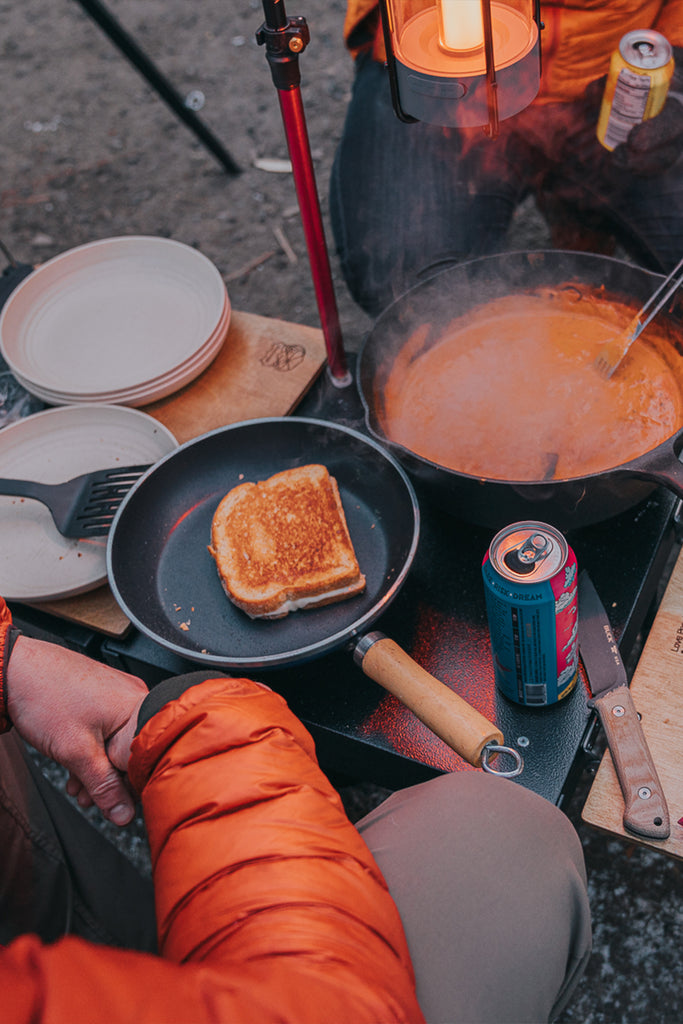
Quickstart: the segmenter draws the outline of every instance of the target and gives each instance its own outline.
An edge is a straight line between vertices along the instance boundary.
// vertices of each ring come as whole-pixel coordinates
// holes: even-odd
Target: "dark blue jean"
[[[505,250],[510,221],[518,204],[531,193],[553,227],[558,240],[571,217],[589,238],[610,235],[638,262],[656,271],[671,269],[683,254],[683,160],[656,178],[638,178],[628,174],[594,138],[598,110],[583,103],[534,106],[501,123],[499,136],[492,140],[480,129],[461,130],[401,122],[393,112],[387,70],[368,56],[357,59],[353,92],[331,176],[330,207],[334,236],[346,282],[355,301],[373,317],[407,289],[449,263]]]
[[[14,730],[0,736],[0,852],[3,860],[0,875],[0,944],[7,944],[20,934],[33,932],[49,943],[66,934],[78,935],[90,941],[151,952],[156,950],[156,928],[152,879],[143,877],[126,857],[44,777]]]

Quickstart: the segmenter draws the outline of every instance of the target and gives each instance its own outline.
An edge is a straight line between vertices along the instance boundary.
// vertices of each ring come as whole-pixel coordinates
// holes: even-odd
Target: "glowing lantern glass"
[[[379,0],[395,111],[402,120],[458,127],[486,126],[489,134],[496,135],[500,121],[519,112],[532,102],[538,91],[540,80],[540,27],[539,0]]]

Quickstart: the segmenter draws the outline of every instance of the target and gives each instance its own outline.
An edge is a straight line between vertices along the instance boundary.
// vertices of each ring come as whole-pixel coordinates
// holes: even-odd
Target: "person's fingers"
[[[112,764],[122,772],[126,773],[130,754],[130,750],[137,726],[137,716],[131,715],[124,725],[109,737],[106,744],[106,752]]]
[[[82,785],[79,779],[71,773],[69,773],[65,788],[68,795],[75,798],[77,797],[82,788]]]
[[[67,794],[78,801],[79,806],[85,809],[92,807],[94,803],[78,777],[74,775],[70,775],[65,786]]]
[[[134,816],[135,806],[132,795],[121,774],[111,763],[105,754],[90,759],[84,771],[78,777],[83,788],[77,795],[80,806],[89,806],[94,802],[107,819],[120,826],[128,824]],[[90,801],[84,804],[84,800]]]

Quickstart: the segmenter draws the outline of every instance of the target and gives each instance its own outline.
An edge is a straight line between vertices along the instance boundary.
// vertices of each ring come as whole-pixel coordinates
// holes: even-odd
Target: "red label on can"
[[[568,554],[566,563],[550,582],[555,599],[557,662],[557,700],[562,699],[575,685],[578,674],[578,607],[577,562],[573,550],[568,546]]]

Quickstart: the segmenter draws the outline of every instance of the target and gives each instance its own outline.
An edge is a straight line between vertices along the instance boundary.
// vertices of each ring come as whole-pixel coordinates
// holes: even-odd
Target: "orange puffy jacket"
[[[12,620],[10,611],[3,599],[0,596],[0,732],[6,731],[9,727],[9,721],[6,716],[5,708],[4,687],[4,670],[7,657],[9,653],[9,636]]]
[[[661,32],[675,46],[683,46],[683,0],[562,0],[552,3],[541,1],[541,11],[544,28],[541,38],[543,71],[538,103],[562,102],[579,98],[589,83],[607,73],[611,55],[624,34],[633,29],[653,28]],[[384,60],[383,43],[379,26],[377,0],[348,0],[344,31],[347,44],[353,53],[372,47],[375,59]]]
[[[34,935],[22,936],[0,951],[1,1020],[7,1024],[83,1024],[98,1021],[144,1024],[245,1024],[253,1022],[395,1022],[423,1020],[415,995],[412,969],[399,915],[370,852],[344,813],[337,794],[317,766],[312,738],[278,695],[248,680],[207,678],[164,706],[143,726],[133,745],[128,774],[141,796],[152,856],[160,956],[109,949],[69,937],[45,947]],[[9,620],[0,598],[0,624]]]

